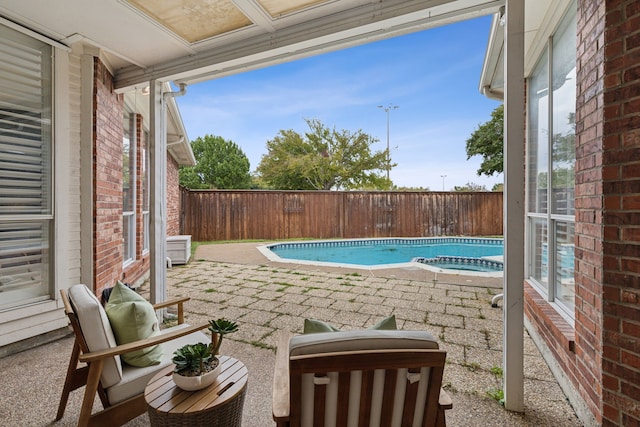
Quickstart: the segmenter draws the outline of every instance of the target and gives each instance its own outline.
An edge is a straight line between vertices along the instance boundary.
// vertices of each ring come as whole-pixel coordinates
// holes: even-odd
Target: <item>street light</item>
[[[396,109],[400,107],[398,106],[389,104],[387,107],[380,105],[377,107],[384,110],[386,114],[387,137],[387,180],[390,181],[390,156],[389,133],[389,114],[390,110]]]
[[[445,189],[445,177],[446,179],[447,175],[441,175],[442,181],[443,182],[442,186],[442,190],[444,193]]]

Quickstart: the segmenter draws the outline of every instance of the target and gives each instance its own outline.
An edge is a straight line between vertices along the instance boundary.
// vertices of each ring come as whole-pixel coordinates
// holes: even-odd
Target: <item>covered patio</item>
[[[486,393],[502,388],[502,381],[492,372],[502,364],[503,309],[491,307],[491,298],[502,289],[501,279],[456,275],[436,275],[424,270],[397,269],[368,271],[270,263],[257,251],[257,243],[200,246],[190,264],[168,269],[168,296],[191,296],[186,321],[193,324],[224,316],[239,322],[240,330],[223,343],[223,353],[241,359],[249,368],[249,385],[243,413],[243,425],[250,427],[271,425],[271,383],[275,358],[274,347],[279,331],[301,332],[304,317],[322,319],[341,329],[355,329],[369,326],[386,316],[396,314],[399,328],[426,330],[437,336],[442,348],[448,351],[443,384],[453,399],[453,409],[447,412],[448,426],[484,425],[489,426],[581,426],[564,395],[529,336],[524,333],[525,412],[521,413],[507,411]],[[72,343],[70,336],[55,342],[0,359],[0,387],[12,393],[5,393],[0,406],[0,415],[5,425],[54,426],[76,426],[83,390],[73,392],[64,417],[59,423],[53,423]],[[146,414],[130,422],[128,426],[147,426],[149,422]],[[146,283],[141,290],[148,298],[149,288]]]

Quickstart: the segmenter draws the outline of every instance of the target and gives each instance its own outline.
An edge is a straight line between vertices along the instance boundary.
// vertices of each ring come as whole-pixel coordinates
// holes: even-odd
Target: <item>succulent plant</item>
[[[214,356],[211,351],[211,345],[203,343],[197,343],[195,344],[187,344],[175,351],[172,360],[176,366],[174,371],[182,375],[193,376],[202,375],[205,371],[205,366]]]
[[[220,350],[223,336],[237,331],[239,327],[237,323],[224,318],[214,320],[210,320],[208,329],[211,333],[211,344],[202,343],[192,344],[188,344],[176,350],[173,354],[172,360],[175,365],[174,372],[184,376],[196,376],[204,374],[210,369],[215,368],[216,364],[208,368],[211,363]]]
[[[226,335],[237,331],[239,328],[238,324],[225,318],[221,318],[216,320],[210,320],[209,323],[210,325],[208,329],[211,333],[212,341],[212,348],[211,352],[213,355],[217,355],[220,349],[224,335]]]

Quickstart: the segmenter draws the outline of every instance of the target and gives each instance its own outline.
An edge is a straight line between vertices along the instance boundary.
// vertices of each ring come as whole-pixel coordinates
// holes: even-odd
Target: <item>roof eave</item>
[[[502,101],[504,94],[503,75],[504,73],[503,66],[504,33],[501,21],[503,14],[502,11],[493,15],[492,25],[490,29],[489,38],[486,51],[480,78],[479,89],[480,93],[489,98]]]

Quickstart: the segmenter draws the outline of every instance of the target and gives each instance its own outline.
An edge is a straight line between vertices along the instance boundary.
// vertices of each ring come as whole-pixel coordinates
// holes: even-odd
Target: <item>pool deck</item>
[[[277,334],[281,331],[300,332],[305,317],[324,320],[341,329],[366,328],[389,314],[395,314],[399,328],[428,330],[435,336],[448,354],[443,383],[453,400],[453,409],[447,412],[447,426],[577,426],[581,425],[530,337],[524,330],[525,413],[508,412],[486,393],[501,388],[501,382],[493,372],[502,365],[502,307],[491,308],[491,298],[502,290],[502,279],[437,274],[421,269],[393,269],[369,271],[282,264],[269,261],[256,248],[263,242],[199,246],[189,265],[175,266],[168,270],[168,297],[190,296],[191,300],[187,305],[186,321],[193,324],[203,323],[212,318],[225,317],[238,321],[241,330],[225,338],[221,352],[242,360],[249,369],[249,385],[243,413],[243,427],[274,426],[271,416],[271,390]],[[73,339],[66,338],[0,359],[0,386],[3,391],[0,407],[1,424],[27,426],[71,426],[76,424],[82,395],[81,389],[72,393],[63,420],[53,423]],[[146,414],[128,423],[129,427],[150,425]],[[148,296],[148,284],[139,289],[143,295]]]

